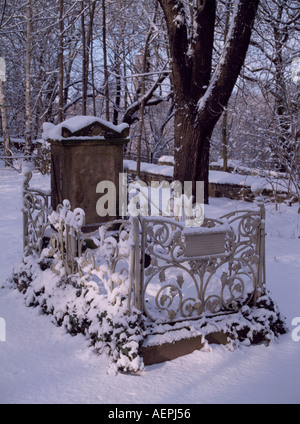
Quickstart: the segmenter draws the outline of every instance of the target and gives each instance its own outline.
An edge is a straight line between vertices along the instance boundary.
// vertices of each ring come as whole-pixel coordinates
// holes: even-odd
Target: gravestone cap
[[[58,125],[47,123],[43,124],[43,138],[47,141],[58,141],[68,139],[75,139],[79,140],[96,138],[106,140],[121,140],[126,139],[129,135],[129,124],[122,124],[117,126],[100,118],[92,116],[76,116],[69,119]]]

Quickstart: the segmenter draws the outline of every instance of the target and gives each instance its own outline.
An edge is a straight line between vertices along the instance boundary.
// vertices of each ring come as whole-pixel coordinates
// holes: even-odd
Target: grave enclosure
[[[57,127],[47,126],[45,132],[52,149],[52,193],[30,188],[31,173],[27,174],[24,183],[24,257],[34,256],[60,275],[66,285],[72,285],[77,278],[106,296],[113,306],[119,300],[126,305],[128,317],[137,311],[143,315],[143,336],[140,342],[139,353],[147,365],[175,358],[201,348],[208,343],[229,343],[236,337],[246,338],[247,333],[252,331],[252,342],[266,341],[263,325],[257,326],[252,312],[258,310],[266,293],[265,248],[265,212],[262,204],[257,210],[236,211],[217,219],[205,218],[203,226],[187,228],[183,223],[171,217],[131,217],[100,222],[95,215],[96,187],[101,179],[110,179],[117,184],[123,161],[123,147],[128,140],[128,127],[117,127],[96,118],[89,117],[76,123],[76,118]]]

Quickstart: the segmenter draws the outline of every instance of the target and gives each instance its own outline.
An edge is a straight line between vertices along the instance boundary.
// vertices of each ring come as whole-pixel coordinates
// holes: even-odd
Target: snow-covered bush
[[[61,206],[47,214],[48,225],[43,220],[41,225],[47,229],[47,234],[43,231],[41,249],[26,250],[22,264],[15,270],[12,281],[23,294],[27,306],[36,307],[49,316],[56,325],[61,326],[71,335],[84,334],[98,354],[106,352],[110,359],[109,372],[125,371],[136,372],[143,370],[143,349],[153,343],[152,336],[162,345],[166,339],[174,343],[184,338],[191,339],[196,336],[201,336],[204,343],[216,332],[233,348],[241,343],[248,345],[262,342],[269,343],[286,331],[284,323],[275,305],[266,294],[264,282],[259,279],[258,256],[254,253],[261,247],[261,238],[265,228],[261,225],[264,215],[263,209],[253,215],[242,211],[243,215],[239,218],[239,233],[235,234],[230,226],[226,227],[228,232],[226,247],[231,251],[229,269],[225,271],[225,262],[218,262],[218,257],[207,260],[191,261],[184,260],[191,268],[178,267],[182,250],[175,248],[181,244],[182,229],[175,231],[176,222],[158,222],[155,231],[148,221],[147,247],[142,255],[149,256],[151,262],[144,270],[145,275],[152,278],[158,292],[150,290],[159,314],[152,318],[148,310],[151,305],[148,297],[143,306],[133,301],[135,267],[135,249],[140,242],[140,232],[133,220],[120,220],[111,222],[99,227],[96,232],[86,235],[82,231],[85,219],[84,211],[80,209],[71,210],[70,202],[65,200]],[[183,285],[196,278],[197,272],[200,277],[198,283],[204,294],[207,287],[204,276],[216,284],[216,289],[221,291],[218,296],[210,292],[204,301],[202,311],[200,297],[197,302],[191,294],[186,297],[190,304],[184,300]],[[172,308],[165,308],[165,304],[173,301],[177,295],[181,301],[185,312],[180,319]],[[238,211],[225,216],[235,222]],[[247,290],[241,275],[246,276],[250,283]],[[168,320],[161,320],[163,309],[168,313]],[[201,233],[212,233],[212,228],[201,228]],[[172,267],[166,254],[172,252]],[[253,288],[256,277],[259,285]],[[198,319],[192,315],[194,311],[198,313]],[[168,251],[162,255],[162,246]],[[234,252],[238,252],[238,258],[233,258]],[[147,287],[144,281],[144,299]],[[217,277],[219,268],[221,272],[219,281]],[[251,301],[254,295],[256,302]],[[183,269],[189,271],[184,274]],[[212,219],[210,224],[215,225]]]
[[[126,299],[119,296],[114,304],[110,303],[106,295],[101,295],[96,284],[87,286],[83,278],[79,276],[73,276],[73,283],[67,282],[50,269],[42,270],[41,265],[35,257],[31,256],[24,259],[23,263],[15,270],[11,282],[15,286],[24,294],[26,306],[39,308],[42,313],[50,316],[53,323],[64,328],[66,332],[72,335],[82,334],[90,341],[90,345],[97,354],[107,353],[109,358],[108,372],[114,374],[120,371],[137,373],[145,368],[142,356],[142,347],[145,341],[151,344],[151,333],[162,334],[159,344],[164,344],[164,333],[163,324],[153,324],[147,329],[145,318],[139,310],[132,308],[129,315]],[[228,348],[237,349],[241,344],[247,346],[252,344],[263,343],[267,344],[276,341],[279,336],[287,332],[286,326],[277,307],[268,294],[259,298],[255,307],[244,306],[240,312],[236,314],[212,317],[205,317],[182,323],[174,323],[172,330],[168,336],[168,343],[173,336],[175,342],[183,338],[192,338],[201,335],[204,342],[208,341],[211,334],[222,333],[227,337]]]
[[[143,336],[143,318],[140,312],[134,309],[128,314],[127,304],[122,297],[118,297],[116,302],[112,305],[108,300],[107,296],[100,294],[96,284],[84,285],[84,279],[77,275],[72,278],[73,284],[68,283],[59,275],[50,269],[42,270],[41,263],[33,255],[24,259],[21,265],[15,270],[11,282],[23,293],[27,307],[38,307],[42,313],[51,316],[51,320],[58,326],[62,326],[70,335],[84,334],[98,353],[107,352],[110,359],[109,371],[117,372],[117,370],[136,372],[143,370],[143,361],[139,354]]]

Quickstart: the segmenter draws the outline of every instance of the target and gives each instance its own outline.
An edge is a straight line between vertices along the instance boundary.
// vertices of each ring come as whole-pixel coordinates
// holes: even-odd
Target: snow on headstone
[[[124,123],[117,126],[100,118],[92,116],[75,116],[58,125],[54,125],[50,123],[43,123],[43,140],[60,140],[70,138],[90,138],[92,137],[106,139],[123,139],[128,137],[129,133],[129,125]]]

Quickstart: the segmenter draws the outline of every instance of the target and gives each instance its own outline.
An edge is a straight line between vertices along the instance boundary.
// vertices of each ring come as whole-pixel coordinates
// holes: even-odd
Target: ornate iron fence
[[[46,228],[49,226],[48,217],[52,210],[51,211],[50,201],[51,193],[46,191],[34,188],[30,188],[29,185],[32,178],[32,173],[30,172],[25,175],[23,186],[23,237],[24,255],[27,256],[34,253],[40,256],[43,246],[43,239],[45,235]]]
[[[176,221],[164,219],[144,218],[142,222],[142,237],[141,250],[142,266],[138,306],[147,316],[151,321],[162,322],[171,322],[177,320],[196,318],[204,315],[209,316],[236,312],[246,305],[255,304],[258,297],[262,295],[265,291],[265,211],[262,205],[259,211],[238,211],[224,216],[218,220],[205,220],[204,227],[187,229]]]
[[[41,260],[45,260],[52,271],[61,276],[65,281],[74,283],[76,280],[87,285],[95,284],[98,290],[107,295],[113,304],[118,296],[128,297],[128,308],[131,308],[131,297],[135,267],[135,248],[138,237],[136,220],[116,220],[102,225],[94,232],[88,233],[82,232],[85,222],[85,214],[83,210],[78,208],[72,212],[70,202],[66,200],[53,211],[50,205],[50,193],[28,187],[33,174],[29,173],[25,175],[23,195],[23,226],[24,256],[35,255]]]
[[[39,190],[29,188],[31,173],[25,177],[24,190],[24,256],[34,254],[47,259],[54,272],[60,274],[68,283],[80,279],[81,284],[93,285],[113,303],[119,297],[128,302],[128,311],[134,306],[145,314],[151,322],[170,322],[237,312],[247,305],[255,305],[257,299],[265,293],[265,211],[263,205],[257,211],[237,211],[224,216],[219,219],[205,219],[203,227],[187,228],[182,224],[170,218],[157,217],[133,218],[109,222],[99,227],[95,232],[87,234],[82,231],[85,214],[81,209],[71,210],[71,204],[66,200],[56,211],[52,211],[49,202],[49,193]]]

